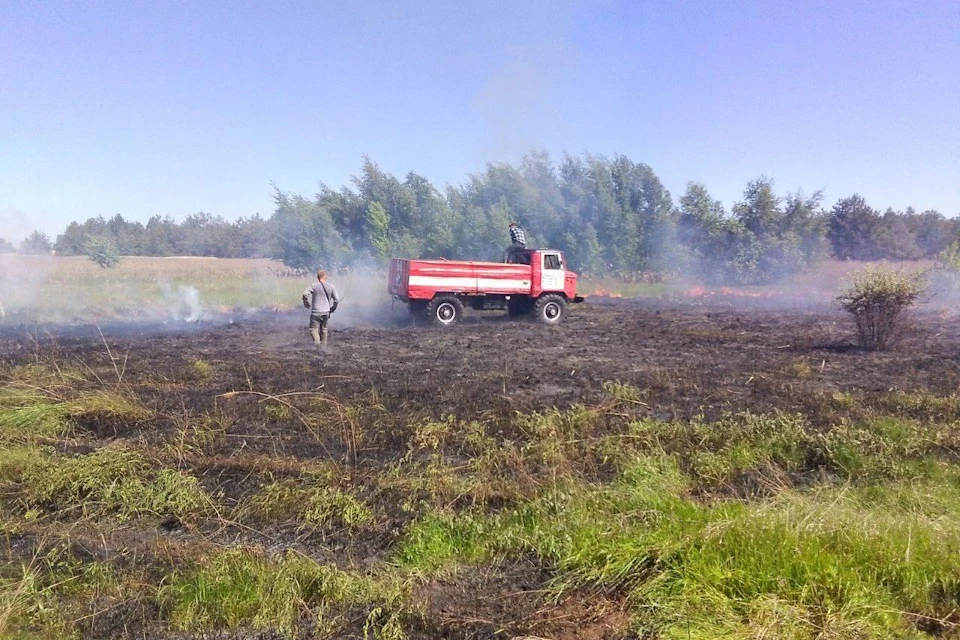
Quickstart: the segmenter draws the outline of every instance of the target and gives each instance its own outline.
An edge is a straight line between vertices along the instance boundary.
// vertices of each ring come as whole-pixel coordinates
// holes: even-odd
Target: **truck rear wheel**
[[[567,306],[566,300],[562,296],[554,294],[546,294],[537,299],[535,306],[535,315],[538,322],[549,325],[554,325],[559,323],[566,314]]]
[[[463,316],[464,310],[462,302],[455,296],[446,295],[433,298],[426,306],[426,316],[428,321],[437,326],[450,326],[460,321]]]

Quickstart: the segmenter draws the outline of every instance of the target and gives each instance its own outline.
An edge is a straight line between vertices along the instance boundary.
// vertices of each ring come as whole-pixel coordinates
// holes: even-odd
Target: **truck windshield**
[[[560,257],[558,254],[544,254],[543,259],[543,269],[548,270],[562,270],[562,265]]]

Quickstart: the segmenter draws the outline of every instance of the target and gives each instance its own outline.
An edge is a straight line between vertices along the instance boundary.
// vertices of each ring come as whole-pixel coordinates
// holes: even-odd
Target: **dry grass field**
[[[133,319],[161,321],[194,320],[212,314],[226,314],[254,309],[290,310],[298,307],[301,291],[313,278],[308,274],[297,274],[277,262],[264,259],[225,259],[194,257],[125,257],[115,269],[102,269],[84,257],[0,255],[0,300],[7,322],[57,322],[66,323]],[[338,282],[352,290],[365,292],[355,303],[382,304],[386,296],[382,283],[356,274],[338,274]]]

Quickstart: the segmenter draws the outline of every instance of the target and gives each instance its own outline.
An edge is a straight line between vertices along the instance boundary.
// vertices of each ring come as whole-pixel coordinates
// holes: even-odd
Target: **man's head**
[[[510,222],[512,223],[509,223],[508,227],[511,228],[517,227],[519,225],[515,222]]]
[[[317,273],[317,277],[318,281],[323,282],[327,279],[327,275],[326,271],[321,269]]]

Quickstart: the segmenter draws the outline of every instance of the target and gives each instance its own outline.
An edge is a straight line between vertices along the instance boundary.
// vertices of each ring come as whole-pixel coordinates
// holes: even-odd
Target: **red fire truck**
[[[539,322],[552,325],[559,323],[566,314],[568,303],[582,302],[584,298],[576,294],[577,274],[567,269],[562,251],[552,250],[527,250],[520,256],[525,263],[474,262],[470,261],[393,259],[389,269],[388,291],[393,297],[408,304],[411,314],[415,317],[425,317],[429,322],[441,326],[453,325],[462,318],[465,305],[478,310],[504,309],[514,316],[533,314]]]

